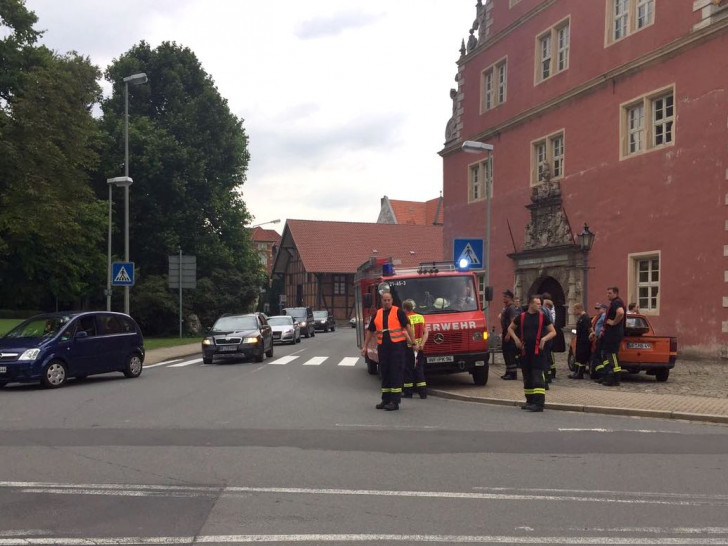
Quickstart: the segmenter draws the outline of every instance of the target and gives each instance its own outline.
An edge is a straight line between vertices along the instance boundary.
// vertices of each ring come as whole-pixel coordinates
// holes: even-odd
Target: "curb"
[[[552,403],[547,402],[544,409],[611,415],[668,419],[692,421],[719,424],[728,424],[728,416],[723,415],[703,414],[665,410],[651,410],[635,408],[619,408],[603,406],[593,406],[576,404]],[[506,406],[519,406],[525,401],[521,400],[500,399],[494,398],[476,397],[428,388],[428,393],[437,397],[469,402]]]

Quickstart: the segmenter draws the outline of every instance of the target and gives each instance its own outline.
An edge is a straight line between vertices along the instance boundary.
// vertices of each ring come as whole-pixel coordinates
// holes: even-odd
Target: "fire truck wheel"
[[[486,385],[488,381],[488,376],[489,366],[484,366],[482,367],[477,367],[472,370],[472,374],[475,385],[482,386]]]

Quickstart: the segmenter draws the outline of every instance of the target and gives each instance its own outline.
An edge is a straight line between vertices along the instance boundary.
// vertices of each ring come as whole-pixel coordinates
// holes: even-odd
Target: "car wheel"
[[[203,357],[203,364],[213,364],[213,357]]]
[[[271,341],[271,345],[269,351],[266,352],[266,356],[270,358],[273,357],[274,351],[273,343]]]
[[[140,355],[134,352],[127,360],[127,362],[123,370],[122,370],[125,377],[130,378],[135,378],[140,376],[142,372],[143,367],[143,363]]]
[[[576,367],[575,356],[570,347],[568,354],[567,361],[568,369],[573,372],[576,371]]]
[[[332,326],[331,329],[332,332],[336,331],[335,330],[335,326]]]
[[[262,347],[260,352],[254,356],[255,362],[256,362],[260,363],[264,361],[265,357],[265,352]]]
[[[46,388],[58,388],[64,385],[68,378],[66,365],[61,360],[53,360],[44,367],[41,378],[41,385]]]
[[[315,337],[315,330],[312,330],[311,333],[311,337]]]
[[[487,365],[482,367],[475,367],[472,371],[473,380],[475,385],[482,386],[486,385],[488,381],[488,376],[489,368]]]
[[[302,342],[301,341],[300,333],[298,337],[297,337],[295,342],[298,343]]]
[[[660,369],[656,371],[655,376],[656,381],[660,382],[664,382],[668,380],[670,370],[668,369]]]

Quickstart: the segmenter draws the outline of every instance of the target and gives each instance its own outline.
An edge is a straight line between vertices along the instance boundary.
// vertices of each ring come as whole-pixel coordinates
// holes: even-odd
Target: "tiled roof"
[[[251,236],[251,240],[254,242],[270,242],[274,243],[279,240],[281,236],[274,230],[266,229],[259,227],[254,227]]]
[[[397,224],[432,225],[436,223],[442,224],[442,208],[441,206],[438,215],[438,204],[441,198],[439,197],[426,202],[422,202],[395,200],[389,200],[390,205],[394,213]],[[435,219],[436,213],[440,218]]]
[[[401,267],[414,267],[425,261],[441,261],[443,257],[443,232],[441,226],[316,221],[306,220],[287,220],[282,247],[295,247],[301,258],[307,272],[318,273],[354,273],[359,266],[372,256],[389,257],[401,261]],[[279,268],[276,263],[277,273]]]

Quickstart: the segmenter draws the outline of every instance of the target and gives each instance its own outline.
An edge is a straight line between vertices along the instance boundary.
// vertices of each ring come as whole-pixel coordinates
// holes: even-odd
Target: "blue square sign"
[[[461,260],[466,260],[468,264],[469,269],[484,269],[484,243],[483,239],[471,238],[455,238],[453,245],[453,260],[456,266],[460,264]]]
[[[134,262],[112,262],[111,283],[114,286],[133,286],[135,281],[134,268]]]

